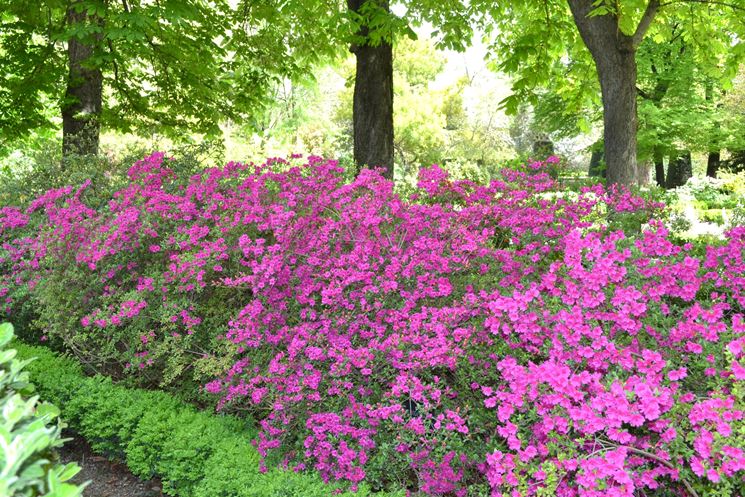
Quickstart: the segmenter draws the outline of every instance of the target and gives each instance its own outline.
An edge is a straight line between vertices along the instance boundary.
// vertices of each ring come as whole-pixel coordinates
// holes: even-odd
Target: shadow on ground
[[[77,484],[90,481],[84,492],[84,497],[162,497],[161,484],[156,480],[144,481],[134,476],[123,463],[111,462],[107,458],[94,454],[86,441],[77,434],[71,431],[65,431],[64,437],[69,439],[60,451],[60,457],[63,462],[77,462],[83,470],[72,480]]]

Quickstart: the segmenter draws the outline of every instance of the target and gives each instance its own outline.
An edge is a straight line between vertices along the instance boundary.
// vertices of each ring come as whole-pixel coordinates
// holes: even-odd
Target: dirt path
[[[65,432],[64,437],[71,438],[60,451],[61,460],[66,463],[74,461],[80,465],[82,470],[74,479],[75,484],[90,481],[84,492],[84,497],[162,497],[161,486],[157,480],[143,481],[132,475],[124,464],[110,462],[105,458],[94,454],[86,441],[73,432]]]

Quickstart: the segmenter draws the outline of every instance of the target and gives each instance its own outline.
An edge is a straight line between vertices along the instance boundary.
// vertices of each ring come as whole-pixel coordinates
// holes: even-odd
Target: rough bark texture
[[[692,177],[692,160],[690,151],[684,151],[676,157],[670,157],[667,175],[666,187],[670,189],[682,186]]]
[[[393,178],[394,150],[393,105],[393,65],[392,46],[387,42],[373,47],[365,41],[351,47],[351,51],[356,55],[356,71],[353,102],[354,158],[358,170],[363,167],[383,167],[387,178]],[[348,9],[357,12],[366,0],[347,0]],[[367,40],[368,30],[364,25],[358,34],[363,40]],[[389,8],[388,0],[376,0],[385,11]]]
[[[721,155],[720,151],[714,151],[709,153],[707,163],[707,167],[706,174],[708,177],[715,178],[717,177],[717,173],[721,164]]]
[[[664,155],[662,150],[657,146],[654,151],[654,155],[653,159],[655,168],[655,179],[658,186],[665,188],[666,183],[665,182]]]
[[[607,171],[607,183],[629,185],[635,183],[637,176],[637,143],[636,70],[635,55],[634,51],[624,52],[619,51],[615,53],[610,53],[608,59],[602,59],[597,64],[601,87],[604,110],[604,130],[605,156]]]
[[[591,54],[596,66],[601,88],[604,113],[604,142],[608,184],[633,184],[638,180],[637,163],[637,119],[636,88],[637,68],[635,59],[636,49],[653,19],[660,2],[651,0],[634,36],[624,35],[620,30],[617,16],[607,15],[589,17],[590,12],[594,9],[593,0],[568,0],[575,23],[584,42]]]
[[[68,60],[69,72],[65,97],[62,107],[63,131],[63,155],[80,154],[85,155],[98,153],[100,129],[100,117],[102,106],[102,74],[99,68],[90,67],[88,60],[93,54],[95,46],[73,37],[68,42]],[[101,23],[100,18],[89,16],[86,11],[76,12],[72,7],[67,10],[67,24],[94,23]]]
[[[648,185],[650,181],[650,172],[654,162],[648,161],[643,162],[637,162],[637,176],[636,183],[640,186]]]

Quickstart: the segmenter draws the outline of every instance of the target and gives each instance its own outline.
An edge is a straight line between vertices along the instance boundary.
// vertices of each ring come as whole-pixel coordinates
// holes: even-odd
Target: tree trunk
[[[649,184],[650,176],[650,170],[653,165],[653,162],[646,161],[644,162],[637,162],[637,175],[636,182],[639,186],[643,186]]]
[[[666,187],[670,189],[682,186],[692,177],[692,160],[690,151],[684,151],[676,157],[670,157],[667,175]]]
[[[706,175],[712,178],[716,178],[721,162],[721,155],[720,151],[711,151],[708,156]]]
[[[603,145],[600,141],[592,147],[588,176],[593,177],[600,177],[605,178],[606,170],[603,163],[604,159]]]
[[[65,97],[61,108],[63,123],[63,156],[69,156],[74,154],[87,155],[94,155],[98,153],[100,129],[100,117],[102,106],[102,74],[100,68],[90,66],[89,61],[95,50],[94,42],[73,37],[68,42],[68,58],[69,72]],[[68,25],[77,24],[101,24],[101,18],[88,15],[87,11],[78,12],[71,6],[67,12],[67,21]],[[100,40],[100,35],[94,36],[94,40]]]
[[[356,55],[356,70],[353,103],[353,125],[354,159],[358,169],[365,167],[383,167],[385,176],[392,180],[394,171],[393,89],[393,60],[391,43],[383,42],[376,46],[371,46],[368,41],[368,27],[364,24],[358,34],[364,40],[349,49]],[[366,0],[347,0],[348,9],[358,12]],[[390,10],[388,0],[377,0],[379,6],[385,10]]]
[[[661,148],[655,146],[654,153],[654,157],[653,157],[655,168],[655,179],[658,186],[664,189],[666,184],[665,181],[664,158],[664,155]]]
[[[710,143],[710,150],[708,156],[706,174],[707,177],[716,178],[721,162],[721,156],[718,144]],[[707,79],[705,86],[705,98],[707,102],[712,102],[714,99],[714,93],[713,82],[711,79]],[[720,127],[718,122],[715,122],[714,127],[714,132],[713,141],[718,141],[717,138],[720,133]],[[721,102],[719,102],[715,108],[721,107]]]
[[[631,36],[623,34],[620,29],[618,16],[611,14],[589,16],[598,2],[591,0],[568,0],[576,26],[595,63],[600,83],[603,103],[605,160],[607,169],[607,183],[630,185],[637,181],[637,119],[636,88],[637,68],[635,58],[637,48],[654,18],[659,7],[659,0],[650,0],[635,33]]]
[[[596,61],[600,81],[604,111],[604,139],[607,174],[607,185],[616,184],[631,185],[637,181],[637,142],[636,71],[635,52],[610,51],[607,58]]]

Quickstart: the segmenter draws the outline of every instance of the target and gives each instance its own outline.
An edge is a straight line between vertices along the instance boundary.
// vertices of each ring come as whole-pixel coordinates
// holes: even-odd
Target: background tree
[[[468,70],[454,81],[442,80],[445,63],[445,55],[436,49],[434,41],[423,37],[414,40],[401,36],[393,45],[394,115],[395,138],[394,143],[395,176],[397,180],[415,180],[421,166],[435,164],[446,165],[457,176],[461,174],[486,179],[498,169],[498,164],[509,156],[509,137],[506,130],[503,113],[497,109],[497,82],[489,71],[468,75]],[[340,93],[335,119],[339,126],[349,137],[348,148],[352,149],[352,108],[353,90],[349,87]],[[341,73],[351,82],[354,77],[354,61],[343,66]]]
[[[385,29],[390,12],[388,0],[347,0],[348,9],[360,26],[349,50],[355,55],[356,65],[353,106],[354,152],[354,159],[357,166],[383,167],[385,177],[393,178],[394,150],[393,106],[393,64],[392,43],[393,35]]]
[[[745,3],[741,0],[726,3],[702,1],[669,2],[629,0],[614,2],[583,0],[569,0],[568,5],[562,2],[523,2],[504,7],[489,5],[483,7],[495,20],[494,53],[507,54],[498,67],[514,75],[513,96],[504,103],[509,109],[515,112],[520,101],[535,101],[537,89],[556,76],[556,61],[574,54],[585,51],[592,57],[602,96],[605,158],[609,183],[634,183],[637,179],[637,51],[647,35],[661,42],[671,38],[670,26],[674,20],[679,23],[685,36],[696,48],[701,66],[712,76],[724,80],[731,79],[745,51],[743,43]]]
[[[0,40],[4,57],[0,61],[0,76],[2,89],[0,119],[4,140],[26,136],[30,130],[55,126],[47,110],[51,105],[62,112],[65,151],[96,152],[100,125],[120,131],[156,132],[170,137],[188,132],[217,136],[221,121],[246,119],[262,107],[271,84],[278,79],[305,71],[322,56],[329,54],[328,44],[310,44],[311,33],[294,30],[280,31],[282,27],[295,21],[290,13],[279,12],[273,2],[253,2],[232,7],[228,1],[170,0],[151,2],[136,0],[62,0],[43,2],[22,2],[18,0],[0,0]]]
[[[401,167],[401,175],[415,175],[420,166],[442,162],[446,140],[447,117],[442,108],[442,92],[433,91],[430,86],[443,71],[445,64],[445,57],[436,50],[430,39],[411,40],[407,38],[403,38],[396,42],[394,62],[394,124],[396,132],[394,142],[396,161]]]

